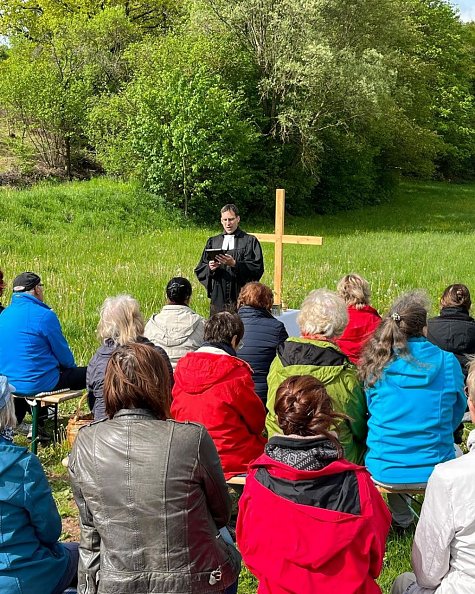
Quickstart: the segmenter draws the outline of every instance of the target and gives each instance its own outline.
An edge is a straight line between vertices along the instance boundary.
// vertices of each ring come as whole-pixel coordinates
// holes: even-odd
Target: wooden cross
[[[283,244],[318,245],[322,245],[323,241],[322,237],[287,235],[284,234],[285,198],[285,189],[276,189],[276,196],[275,223],[275,234],[262,234],[258,233],[252,234],[262,242],[271,242],[275,244],[274,282],[274,305],[281,309],[282,306],[282,289],[283,267]]]

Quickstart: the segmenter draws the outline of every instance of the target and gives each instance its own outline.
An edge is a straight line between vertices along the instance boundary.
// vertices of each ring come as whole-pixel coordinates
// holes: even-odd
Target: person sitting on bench
[[[375,481],[383,486],[412,489],[425,486],[435,464],[455,458],[453,433],[462,419],[466,405],[463,389],[464,383],[461,367],[454,354],[444,351],[427,340],[424,336],[427,322],[428,299],[422,292],[414,291],[399,298],[367,344],[360,359],[360,377],[364,381],[369,413],[366,464]],[[388,502],[393,513],[394,529],[400,532],[413,527],[413,515],[404,496],[394,493],[388,495]]]
[[[375,581],[380,574],[391,517],[386,505],[376,489],[367,470],[344,459],[343,448],[334,431],[336,423],[346,419],[346,415],[335,412],[336,408],[323,383],[309,375],[289,377],[278,387],[274,411],[283,434],[269,438],[264,454],[251,464],[243,494],[240,500],[237,529],[238,545],[246,565],[259,580],[258,594],[309,594],[334,592],[340,594],[381,592]]]
[[[475,429],[468,436],[467,445],[470,452],[458,458],[436,466],[428,482],[420,519],[416,529],[412,553],[412,565],[415,573],[406,573],[398,577],[392,588],[392,594],[472,594],[475,589]],[[471,360],[466,386],[471,422],[475,424],[475,360]]]
[[[13,444],[13,429],[16,424],[13,400],[11,396],[12,388],[5,376],[0,375],[0,577],[0,593],[5,594],[60,594],[77,581],[78,553],[78,543],[62,543],[58,542],[62,529],[61,518],[59,514],[45,473],[38,458],[24,447]]]
[[[78,390],[86,387],[86,367],[77,367],[73,355],[63,334],[57,315],[44,301],[44,289],[40,277],[32,272],[24,272],[13,280],[13,294],[11,302],[0,317],[0,373],[6,375],[15,386],[18,394],[24,396],[31,396],[41,392],[57,390],[67,388]],[[15,402],[17,420],[20,424],[29,408],[27,402],[17,398]]]

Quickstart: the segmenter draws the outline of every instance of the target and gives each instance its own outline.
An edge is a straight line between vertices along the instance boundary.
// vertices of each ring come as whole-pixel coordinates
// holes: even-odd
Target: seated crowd
[[[464,455],[453,441],[467,408],[475,423],[475,331],[468,287],[460,284],[449,286],[442,295],[440,316],[428,320],[429,300],[417,290],[399,297],[382,319],[370,304],[369,282],[357,274],[345,275],[334,290],[316,289],[303,300],[298,317],[300,336],[288,336],[285,326],[271,314],[272,290],[256,281],[242,287],[237,312],[221,311],[204,320],[190,308],[192,288],[186,277],[172,277],[166,288],[166,305],[145,324],[137,301],[129,295],[106,298],[101,308],[98,326],[99,347],[87,367],[77,367],[57,317],[45,301],[40,276],[27,271],[14,278],[11,304],[0,308],[0,588],[3,594],[59,594],[72,586],[81,594],[175,593],[179,594],[236,593],[241,558],[259,581],[259,594],[377,593],[388,533],[415,533],[412,560],[414,572],[401,575],[393,585],[393,594],[463,594],[475,591],[475,468],[472,451]],[[87,389],[94,422],[79,431],[69,459],[69,472],[81,528],[80,543],[60,543],[61,521],[45,474],[36,456],[12,441],[15,429],[28,411],[28,396],[64,388]],[[236,547],[231,536],[231,505],[226,480],[246,483],[239,501]],[[405,492],[427,488],[418,525]],[[475,442],[475,431],[466,441],[469,451]],[[6,286],[0,270],[0,296]],[[386,504],[380,491],[388,491]]]

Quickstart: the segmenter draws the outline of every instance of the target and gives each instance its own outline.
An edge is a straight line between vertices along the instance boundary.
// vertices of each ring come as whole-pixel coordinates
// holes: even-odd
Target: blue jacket
[[[271,363],[275,357],[277,347],[289,337],[283,323],[273,317],[267,310],[246,306],[239,308],[238,314],[243,322],[245,330],[243,340],[243,347],[238,351],[237,356],[248,363],[253,371],[253,379],[255,386],[255,390],[265,405],[267,398],[267,377]]]
[[[422,483],[427,481],[435,465],[454,458],[454,448],[453,433],[460,423],[466,408],[466,400],[463,389],[464,380],[460,364],[452,353],[445,352],[424,338],[410,338],[408,342],[411,359],[397,358],[389,363],[374,386],[365,388],[369,412],[366,465],[375,480],[389,484]]]
[[[61,520],[54,501],[49,484],[39,460],[25,448],[15,445],[0,436],[0,593],[5,594],[51,594],[62,579],[68,563],[68,551],[57,541],[61,533]]]
[[[13,295],[11,303],[0,316],[0,372],[8,377],[10,383],[14,385],[18,393],[24,395],[31,395],[39,392],[53,390],[59,380],[60,368],[76,367],[73,355],[63,335],[59,321],[56,315],[49,306],[28,293],[18,293]]]

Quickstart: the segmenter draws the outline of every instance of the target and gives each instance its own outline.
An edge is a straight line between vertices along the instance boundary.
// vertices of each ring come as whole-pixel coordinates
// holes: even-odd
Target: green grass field
[[[27,191],[0,190],[0,264],[9,286],[16,273],[31,269],[42,276],[45,286],[45,299],[58,312],[65,333],[80,364],[86,364],[97,347],[95,335],[99,308],[105,297],[125,292],[139,299],[145,319],[164,305],[164,285],[174,275],[188,276],[194,287],[193,308],[206,316],[208,305],[204,290],[193,278],[193,269],[199,259],[206,237],[219,231],[219,220],[205,228],[163,208],[158,201],[133,185],[107,180],[95,180],[54,186],[42,185]],[[286,233],[321,235],[325,238],[323,247],[289,246],[284,247],[284,302],[295,309],[311,289],[325,286],[333,290],[342,274],[355,271],[366,277],[372,285],[373,303],[383,314],[397,294],[412,288],[426,288],[431,298],[435,315],[438,297],[448,284],[462,281],[475,291],[474,241],[475,213],[475,185],[405,182],[401,186],[395,202],[331,216],[287,217]],[[65,448],[46,448],[39,453],[47,468],[68,533],[74,511],[64,469],[58,464]],[[411,538],[391,537],[388,543],[385,565],[380,582],[385,594],[398,573],[409,569]],[[264,244],[265,270],[263,281],[272,286],[273,245]],[[273,232],[273,222],[242,220],[242,226],[246,231]],[[252,576],[243,570],[240,594],[251,594],[257,588]],[[10,299],[7,291],[4,304]]]

